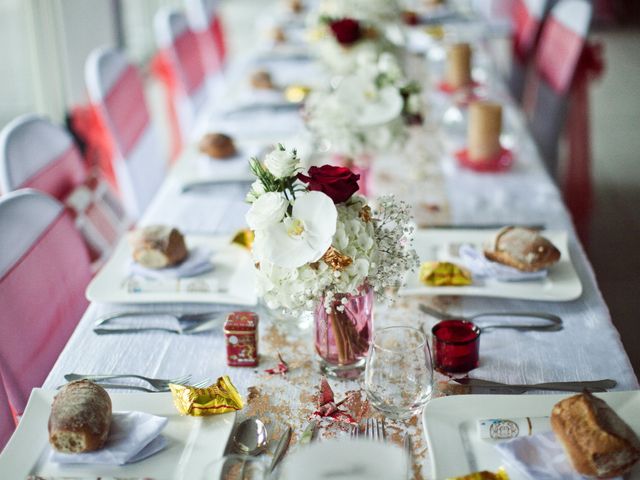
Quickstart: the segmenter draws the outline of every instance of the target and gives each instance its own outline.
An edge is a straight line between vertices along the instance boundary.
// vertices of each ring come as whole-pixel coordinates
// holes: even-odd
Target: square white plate
[[[552,242],[561,252],[561,258],[556,264],[550,267],[546,278],[532,281],[502,282],[492,279],[474,280],[474,284],[467,286],[447,286],[435,287],[424,285],[419,279],[418,271],[407,273],[405,286],[400,289],[400,295],[416,295],[420,294],[437,295],[458,295],[508,298],[543,301],[571,301],[581,296],[582,285],[570,258],[568,246],[568,238],[566,232],[552,231],[543,231],[542,235]],[[481,248],[483,243],[493,234],[489,230],[449,230],[425,229],[416,231],[414,246],[421,263],[427,261],[457,261],[452,255],[449,247],[466,243]]]
[[[47,425],[52,401],[57,391],[34,389],[17,429],[0,456],[0,470],[2,478],[20,480],[25,479],[29,474],[53,477],[94,478],[103,476],[121,478],[147,478],[155,480],[199,479],[205,466],[223,456],[224,449],[235,420],[235,412],[207,417],[191,417],[178,415],[170,393],[160,393],[110,394],[114,411],[141,411],[168,418],[168,423],[162,433],[168,441],[168,448],[138,463],[123,466],[77,465],[62,465],[48,462],[49,448]]]
[[[437,398],[429,402],[423,411],[423,423],[427,439],[432,469],[432,477],[437,480],[463,475],[482,470],[496,471],[499,467],[504,466],[501,457],[494,447],[496,441],[479,438],[476,421],[493,418],[516,418],[549,416],[554,404],[572,394],[560,395],[460,395]],[[596,394],[610,405],[627,424],[640,436],[640,391],[627,391]],[[629,478],[636,479],[640,478],[640,463],[633,470]],[[523,478],[507,468],[507,472],[512,480],[519,480]]]
[[[187,235],[185,241],[189,249],[199,246],[207,247],[213,252],[212,257],[214,268],[209,272],[192,277],[177,279],[168,278],[157,281],[130,275],[127,268],[131,260],[131,251],[126,238],[121,240],[111,258],[92,280],[87,288],[86,295],[90,301],[114,303],[214,303],[252,306],[257,303],[254,265],[249,251],[235,244],[230,244],[230,236],[209,236]]]

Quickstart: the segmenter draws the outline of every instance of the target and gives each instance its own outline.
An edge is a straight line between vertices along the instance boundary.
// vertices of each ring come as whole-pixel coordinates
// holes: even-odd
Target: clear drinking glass
[[[368,398],[372,405],[388,417],[399,419],[408,418],[418,413],[431,397],[433,382],[433,367],[428,342],[423,332],[412,327],[394,326],[374,331],[373,341],[366,361],[365,374],[365,390]]]

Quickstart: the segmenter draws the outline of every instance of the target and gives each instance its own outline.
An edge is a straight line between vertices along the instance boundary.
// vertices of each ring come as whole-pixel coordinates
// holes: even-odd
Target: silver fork
[[[377,419],[367,419],[365,425],[365,429],[364,434],[366,438],[378,441],[385,441],[386,437],[386,433],[384,421],[381,421]]]
[[[170,390],[168,386],[156,390],[136,385],[116,384],[100,383],[101,386],[106,389],[122,389],[140,391],[150,393],[164,393]],[[197,388],[203,388],[208,386],[212,383],[210,379],[208,379],[198,382],[190,386]]]
[[[98,374],[94,375],[90,374],[87,375],[71,373],[64,376],[65,380],[70,381],[86,379],[91,381],[100,382],[104,380],[110,380],[122,378],[136,378],[145,381],[152,387],[157,390],[163,390],[168,389],[168,385],[171,383],[176,384],[185,384],[191,380],[191,375],[186,375],[172,379],[157,379],[135,374],[108,374],[104,375]]]

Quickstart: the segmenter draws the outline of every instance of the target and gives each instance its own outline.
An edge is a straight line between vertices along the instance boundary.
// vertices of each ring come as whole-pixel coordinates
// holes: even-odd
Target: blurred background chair
[[[112,149],[111,166],[125,208],[131,219],[137,219],[149,204],[164,179],[167,167],[167,163],[160,152],[158,135],[151,122],[144,94],[142,80],[136,68],[130,64],[123,53],[115,49],[101,48],[92,52],[85,65],[85,80],[89,96],[97,114],[111,137]]]
[[[512,13],[514,26],[513,39],[513,51],[511,68],[508,80],[509,89],[513,98],[520,103],[522,101],[527,73],[529,69],[548,3],[548,0],[514,0]]]
[[[560,137],[565,123],[568,104],[568,93],[577,70],[579,60],[585,46],[590,24],[592,9],[590,3],[584,0],[563,0],[555,5],[543,25],[531,77],[527,83],[524,101],[524,108],[527,113],[531,130],[549,172],[553,178],[558,178],[558,150]]]
[[[0,134],[0,189],[5,193],[21,188],[31,187],[46,193],[62,201],[77,187],[86,181],[88,173],[81,156],[68,133],[39,116],[28,114],[19,117],[7,124]]]
[[[4,193],[23,188],[33,188],[52,196],[67,206],[86,242],[95,271],[105,261],[128,226],[128,220],[119,201],[106,183],[92,176],[85,164],[70,134],[64,129],[53,124],[46,119],[35,115],[24,115],[9,123],[0,134],[0,184]]]
[[[0,318],[0,359],[0,372],[14,416],[22,414],[32,389],[41,386],[88,305],[84,293],[91,276],[89,258],[82,239],[65,207],[54,198],[30,189],[9,193],[0,198]]]
[[[202,63],[196,35],[191,31],[185,14],[176,9],[167,7],[159,10],[154,17],[154,31],[159,51],[154,60],[153,70],[165,86],[173,138],[172,159],[176,157],[183,145],[189,141],[202,114],[207,110],[208,96],[208,87],[204,67]]]
[[[205,68],[210,98],[215,99],[224,91],[224,70],[227,52],[226,43],[218,0],[185,0],[187,18],[191,29],[196,35],[202,64]]]

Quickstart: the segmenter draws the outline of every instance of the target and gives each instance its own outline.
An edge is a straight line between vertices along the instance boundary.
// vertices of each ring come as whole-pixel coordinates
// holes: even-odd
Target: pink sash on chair
[[[205,77],[205,70],[200,59],[198,40],[195,34],[188,28],[174,39],[171,46],[161,49],[154,57],[152,63],[152,72],[164,85],[167,98],[167,110],[169,114],[172,140],[171,158],[174,162],[181,150],[182,146],[187,139],[183,138],[183,132],[189,129],[187,125],[181,125],[181,121],[190,121],[181,117],[177,107],[182,101],[187,103],[193,117],[191,121],[195,120],[196,113],[193,98],[197,91],[204,87]]]
[[[1,371],[0,373],[0,452],[1,452],[11,436],[15,428],[15,424],[10,406],[9,400],[2,380]],[[2,360],[0,357],[0,363]]]
[[[514,47],[514,57],[524,65],[530,56],[540,27],[540,19],[535,17],[529,10],[524,0],[515,0],[513,11],[515,27],[513,49]]]
[[[0,279],[0,324],[2,331],[0,338],[0,353],[2,357],[2,377],[14,412],[20,415],[23,411],[32,388],[41,386],[88,305],[83,292],[91,277],[88,257],[83,242],[67,212],[62,211],[12,267]]]
[[[22,183],[18,188],[33,188],[49,194],[57,199],[61,200],[65,198],[72,190],[85,181],[87,177],[87,172],[79,153],[74,144],[43,168]]]

